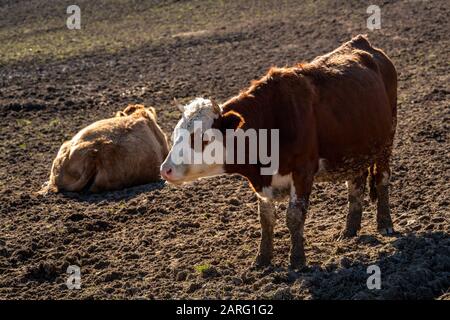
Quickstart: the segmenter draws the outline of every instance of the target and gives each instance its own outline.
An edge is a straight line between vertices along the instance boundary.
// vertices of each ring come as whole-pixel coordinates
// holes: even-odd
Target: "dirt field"
[[[259,299],[448,299],[450,295],[450,197],[449,98],[450,8],[445,0],[373,1],[217,1],[76,1],[81,8],[82,30],[66,29],[66,9],[73,1],[4,1],[0,2],[0,299],[153,299],[188,298]],[[285,203],[278,206],[274,266],[261,270],[252,267],[260,236],[256,198],[244,179],[236,176],[207,179],[181,187],[167,186],[162,182],[99,195],[60,194],[44,197],[34,194],[47,179],[52,160],[62,142],[93,121],[111,116],[128,103],[143,103],[156,107],[161,127],[169,135],[181,114],[170,102],[175,97],[184,102],[197,96],[212,96],[222,103],[247,86],[250,80],[261,77],[271,65],[289,65],[328,52],[357,33],[367,33],[373,44],[384,49],[396,64],[399,74],[398,128],[392,163],[393,170],[391,198],[394,224],[399,235],[385,238],[376,232],[374,205],[366,201],[361,234],[354,239],[337,242],[334,237],[344,227],[347,208],[346,186],[342,183],[315,184],[305,230],[308,267],[297,273],[288,269],[289,236],[284,217]],[[371,31],[366,28],[367,6],[374,3],[381,7],[382,29]],[[368,290],[366,268],[373,263],[381,268],[382,290]],[[81,267],[82,290],[68,290],[66,268],[74,264]]]

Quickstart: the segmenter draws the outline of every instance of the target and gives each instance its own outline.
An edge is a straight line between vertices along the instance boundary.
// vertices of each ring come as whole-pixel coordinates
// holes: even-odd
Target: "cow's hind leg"
[[[293,182],[291,191],[291,195],[287,212],[286,221],[290,234],[291,241],[290,260],[290,268],[297,269],[302,267],[306,264],[306,259],[304,249],[304,228],[309,202],[309,197],[311,192],[313,179],[312,177],[304,174],[293,174]]]
[[[356,236],[361,227],[361,223],[363,208],[363,201],[366,182],[367,176],[366,170],[364,173],[358,175],[354,178],[347,181],[348,193],[348,205],[349,205],[345,228],[340,237],[341,238],[347,238]]]
[[[273,256],[273,237],[275,222],[275,207],[273,203],[269,200],[259,199],[258,207],[260,219],[261,227],[261,238],[259,251],[256,260],[256,266],[266,266],[270,264]]]
[[[307,210],[309,203],[309,195],[305,195],[298,198],[296,197],[291,198],[287,211],[286,222],[290,233],[291,241],[290,260],[290,264],[291,268],[296,269],[301,267],[305,265],[306,261],[304,250],[304,226],[306,218]]]
[[[377,228],[380,233],[385,235],[389,235],[394,233],[392,220],[391,216],[389,198],[389,189],[390,171],[389,164],[388,160],[385,161],[377,162],[374,172],[374,177],[376,186],[377,202],[377,213],[376,217],[377,223]]]

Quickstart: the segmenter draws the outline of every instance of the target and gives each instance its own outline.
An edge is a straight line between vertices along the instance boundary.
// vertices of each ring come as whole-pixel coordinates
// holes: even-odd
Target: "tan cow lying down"
[[[159,179],[159,167],[168,153],[168,146],[166,137],[156,122],[156,112],[152,107],[146,108],[142,105],[130,105],[123,111],[118,111],[115,117],[98,121],[81,130],[69,141],[64,142],[60,149],[56,158],[53,163],[49,180],[40,192],[42,193],[64,191],[85,191],[98,192],[108,190],[116,190],[136,185],[148,183]]]

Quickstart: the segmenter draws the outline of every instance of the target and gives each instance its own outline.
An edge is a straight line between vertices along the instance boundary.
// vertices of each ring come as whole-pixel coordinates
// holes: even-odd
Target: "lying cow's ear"
[[[117,113],[116,111],[115,117],[124,117],[127,115],[122,111],[118,111]]]
[[[231,129],[235,130],[242,127],[245,123],[245,121],[241,114],[238,113],[234,111],[230,111],[226,113],[221,117],[221,126],[224,131],[227,129]]]
[[[139,108],[138,105],[128,105],[123,111],[124,114],[127,115],[131,115],[133,113]]]

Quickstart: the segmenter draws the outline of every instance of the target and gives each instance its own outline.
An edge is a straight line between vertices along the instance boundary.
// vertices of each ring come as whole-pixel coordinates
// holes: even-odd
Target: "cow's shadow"
[[[270,274],[278,283],[283,282],[290,288],[293,295],[289,295],[284,298],[296,297],[295,291],[308,291],[307,297],[315,299],[435,299],[449,292],[450,284],[450,236],[444,232],[430,232],[418,235],[412,234],[398,237],[392,244],[393,254],[389,250],[378,253],[378,258],[374,259],[366,256],[362,259],[348,260],[343,265],[322,267],[316,266],[308,266],[300,271],[294,272],[284,268],[275,268]],[[380,275],[380,289],[375,288],[369,289],[367,283],[376,284],[376,280],[371,276],[375,275],[373,269],[367,269],[372,265],[379,267]],[[366,236],[360,237],[357,241],[367,241],[374,243],[378,242],[375,237]]]
[[[147,184],[126,188],[121,190],[113,191],[107,191],[98,193],[82,192],[78,193],[72,192],[62,192],[60,193],[63,197],[81,202],[94,203],[100,203],[104,201],[112,202],[116,202],[125,201],[133,198],[139,195],[144,193],[148,193],[152,191],[163,189],[165,186],[165,180],[159,180],[159,181]]]

